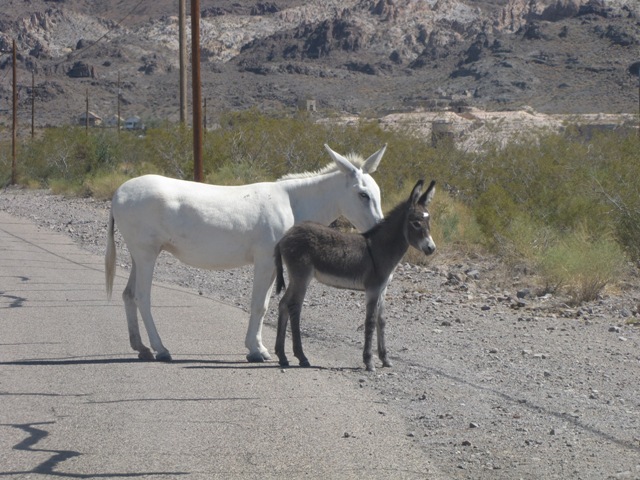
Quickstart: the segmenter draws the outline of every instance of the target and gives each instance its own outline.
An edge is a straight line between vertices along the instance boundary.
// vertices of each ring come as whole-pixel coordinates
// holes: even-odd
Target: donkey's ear
[[[434,195],[435,191],[435,180],[432,180],[426,192],[422,195],[418,201],[418,203],[424,206],[427,206],[431,201]]]
[[[381,149],[369,157],[363,164],[362,169],[364,173],[371,174],[375,172],[387,147],[386,143]]]
[[[324,146],[338,167],[343,173],[348,174],[354,175],[358,170],[347,158],[334,151],[326,144]]]
[[[413,188],[410,197],[411,204],[414,205],[417,203],[424,183],[424,179],[420,179]]]

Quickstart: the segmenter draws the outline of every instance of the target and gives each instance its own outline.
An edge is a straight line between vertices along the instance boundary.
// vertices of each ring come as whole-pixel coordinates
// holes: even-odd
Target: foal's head
[[[425,193],[421,195],[424,180],[419,180],[411,192],[409,210],[407,215],[406,234],[407,239],[410,245],[428,255],[434,253],[436,246],[430,234],[430,215],[427,208],[432,199],[435,192],[435,181],[432,180]]]

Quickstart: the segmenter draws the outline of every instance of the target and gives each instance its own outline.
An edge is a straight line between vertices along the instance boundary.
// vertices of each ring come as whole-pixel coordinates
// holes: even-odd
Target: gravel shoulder
[[[379,398],[379,413],[401,412],[406,421],[407,435],[421,447],[437,469],[453,479],[640,479],[640,305],[640,281],[636,274],[599,300],[573,309],[554,296],[537,297],[526,294],[527,277],[506,275],[499,265],[483,259],[454,262],[437,254],[426,267],[400,264],[387,294],[387,344],[395,367],[368,374],[362,364],[364,297],[360,292],[340,291],[313,283],[304,306],[302,324],[306,353],[312,364],[346,375],[356,388],[372,390]],[[100,256],[104,254],[109,203],[87,199],[67,199],[41,191],[6,189],[0,193],[0,210],[68,235],[85,249]],[[187,267],[167,254],[160,255],[154,278],[186,287],[223,302],[248,310],[252,276],[250,267],[216,272]],[[272,299],[265,323],[265,343],[274,349],[277,298]],[[126,269],[130,258],[118,236],[118,264]],[[242,337],[228,341],[244,342]]]

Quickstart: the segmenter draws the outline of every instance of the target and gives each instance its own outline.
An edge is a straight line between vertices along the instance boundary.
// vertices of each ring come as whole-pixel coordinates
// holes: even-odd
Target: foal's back
[[[370,268],[370,260],[367,249],[366,240],[363,235],[354,233],[345,233],[333,228],[313,222],[304,222],[291,228],[278,244],[276,254],[276,260],[278,264],[278,277],[277,290],[278,294],[284,287],[284,279],[280,274],[282,270],[280,256],[286,265],[289,274],[290,282],[307,282],[314,278],[324,284],[339,288],[362,290],[366,289],[362,279]]]

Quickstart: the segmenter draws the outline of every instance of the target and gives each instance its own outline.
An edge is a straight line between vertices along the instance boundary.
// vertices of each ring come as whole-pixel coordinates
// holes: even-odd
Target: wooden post
[[[117,89],[117,132],[118,136],[120,135],[121,123],[121,119],[120,114],[121,116],[120,107],[120,72],[118,72]]]
[[[89,119],[89,106],[88,87],[86,90],[85,105],[86,103],[85,114],[85,127],[86,135],[88,135]]]
[[[198,182],[203,182],[202,146],[203,142],[202,121],[202,104],[201,87],[200,64],[200,5],[199,0],[191,0],[191,17],[192,39],[192,99],[193,121],[193,140],[194,162],[194,180]]]
[[[205,97],[203,101],[203,137],[206,136],[207,130],[207,98]]]
[[[33,140],[34,136],[34,132],[35,114],[35,76],[33,70],[32,72],[32,78],[31,99],[31,137]]]
[[[180,74],[179,86],[180,90],[179,94],[180,102],[180,124],[185,125],[187,114],[187,73],[186,62],[187,56],[186,33],[186,0],[179,0],[179,64]]]
[[[11,184],[15,185],[17,181],[17,104],[18,100],[17,95],[17,56],[15,38],[12,43],[12,79],[13,83],[12,90],[12,98],[13,102],[12,111],[12,163]]]

